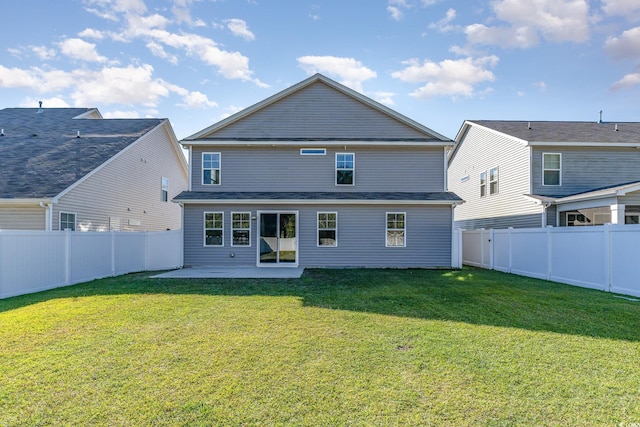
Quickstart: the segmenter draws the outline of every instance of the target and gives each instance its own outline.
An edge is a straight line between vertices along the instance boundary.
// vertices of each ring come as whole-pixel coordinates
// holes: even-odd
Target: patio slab
[[[300,278],[304,271],[304,267],[267,267],[245,266],[232,267],[210,266],[205,266],[201,267],[192,267],[175,270],[152,276],[152,278],[256,278],[275,279]]]

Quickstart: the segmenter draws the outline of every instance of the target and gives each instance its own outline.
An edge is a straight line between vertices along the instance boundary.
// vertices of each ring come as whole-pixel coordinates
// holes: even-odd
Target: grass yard
[[[133,274],[0,301],[0,426],[269,426],[273,425],[340,426],[640,426],[640,303],[600,292],[489,271],[467,268],[460,271],[397,270],[307,270],[300,280],[196,280],[150,279],[147,274]]]

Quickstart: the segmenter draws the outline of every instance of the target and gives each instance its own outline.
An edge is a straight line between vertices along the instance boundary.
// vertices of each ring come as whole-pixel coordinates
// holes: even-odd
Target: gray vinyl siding
[[[0,230],[46,230],[46,212],[44,208],[36,207],[35,208],[21,207],[10,208],[0,207]]]
[[[425,134],[331,87],[321,82],[317,82],[272,104],[267,108],[260,110],[241,120],[215,132],[216,138],[355,138],[425,138]]]
[[[54,205],[52,230],[59,230],[59,212],[76,213],[77,230],[98,231],[109,231],[109,217],[120,218],[121,231],[158,231],[181,228],[181,207],[175,203],[171,203],[171,199],[187,188],[188,176],[178,159],[176,152],[164,126],[160,126],[127,148],[96,172],[60,198],[59,203]],[[161,201],[161,177],[167,177],[169,181],[168,202]]]
[[[621,184],[640,180],[640,150],[633,148],[607,148],[563,147],[533,147],[532,159],[533,193],[548,196],[563,196],[575,194],[599,188]],[[542,186],[542,153],[560,153],[562,164],[562,186]]]
[[[485,229],[495,229],[518,228],[540,228],[542,225],[542,214],[530,214],[528,215],[521,215],[481,218],[477,218],[460,221],[455,221],[455,228],[466,229],[464,230]]]
[[[448,170],[448,188],[462,198],[466,202],[454,209],[456,224],[466,224],[465,228],[481,228],[490,223],[500,224],[501,228],[510,226],[517,227],[528,226],[534,222],[538,228],[541,222],[542,207],[523,196],[530,193],[530,175],[529,171],[530,149],[522,143],[506,136],[472,125],[462,138],[455,156],[450,160]],[[498,194],[489,195],[487,182],[487,196],[480,197],[480,173],[489,171],[492,167],[498,167]],[[518,218],[527,218],[524,222]],[[469,227],[469,224],[481,224]],[[537,221],[531,220],[536,215]]]
[[[251,220],[251,247],[232,247],[230,243],[231,233],[231,212],[251,212],[252,217],[257,217],[257,211],[298,211],[298,237],[299,265],[303,267],[380,267],[425,268],[451,267],[451,206],[433,206],[425,207],[390,205],[386,206],[371,206],[325,205],[317,206],[273,205],[257,206],[219,205],[186,205],[184,209],[184,266],[207,265],[256,265],[257,258],[258,220]],[[338,247],[317,247],[317,212],[338,212]],[[203,242],[203,226],[204,212],[224,212],[224,247],[204,247]],[[386,212],[406,212],[406,247],[386,247]]]
[[[317,148],[327,148],[326,155],[300,155],[300,147],[194,147],[192,153],[192,191],[351,191],[406,192],[417,191],[436,192],[445,190],[444,158],[445,154],[442,147],[391,148],[359,147],[324,147],[320,142]],[[355,153],[355,186],[335,186],[335,153]],[[202,185],[202,152],[221,152],[221,185]]]
[[[558,226],[557,219],[557,206],[550,206],[546,208],[547,220],[546,225],[549,226]]]

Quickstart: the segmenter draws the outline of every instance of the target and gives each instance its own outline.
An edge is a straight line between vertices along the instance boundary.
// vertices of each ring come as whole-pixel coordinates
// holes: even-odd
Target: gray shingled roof
[[[7,108],[0,111],[0,128],[4,129],[4,136],[0,136],[0,198],[12,199],[19,198],[45,198],[54,197],[161,123],[165,119],[73,119],[91,110],[86,108],[43,108],[40,113],[38,108]],[[76,137],[79,130],[81,138]]]
[[[640,143],[640,122],[623,122],[617,123],[607,122],[603,123],[593,122],[551,121],[503,121],[481,120],[468,120],[471,122],[518,138],[530,142],[557,142],[580,143]],[[614,130],[617,124],[618,131]],[[527,128],[530,123],[531,129]]]
[[[370,201],[377,200],[400,201],[432,201],[455,202],[462,202],[462,199],[452,192],[215,192],[193,191],[186,191],[181,193],[172,200],[177,201],[198,201],[202,200],[211,201],[258,200],[325,200]]]

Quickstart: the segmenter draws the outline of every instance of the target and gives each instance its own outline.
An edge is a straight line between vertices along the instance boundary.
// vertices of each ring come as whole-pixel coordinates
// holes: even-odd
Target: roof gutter
[[[303,205],[386,205],[392,204],[413,205],[451,205],[456,206],[465,202],[461,200],[375,200],[313,199],[203,199],[177,200],[173,199],[172,202],[182,205],[193,204],[239,204],[262,205],[267,204],[288,205],[292,204]]]

